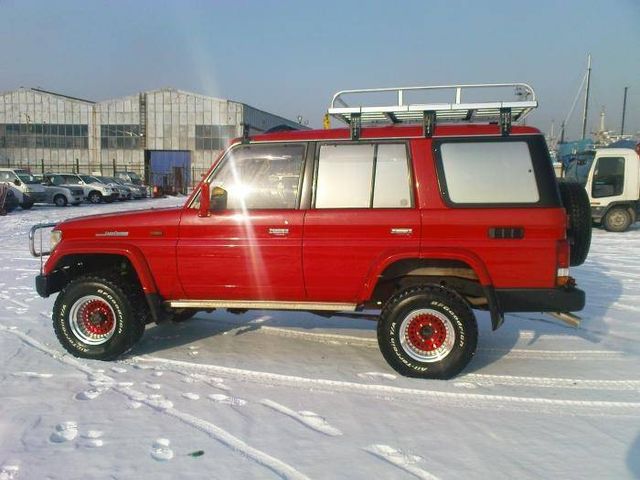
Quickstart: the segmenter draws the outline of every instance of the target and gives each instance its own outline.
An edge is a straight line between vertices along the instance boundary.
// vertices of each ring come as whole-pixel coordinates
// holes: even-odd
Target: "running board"
[[[245,309],[278,310],[329,311],[355,311],[358,304],[340,303],[325,303],[285,301],[281,302],[271,301],[246,301],[216,300],[173,300],[166,302],[170,308],[184,308],[205,309],[222,308]]]
[[[582,319],[578,316],[568,312],[548,312],[550,316],[555,318],[570,326],[577,328],[579,327]]]

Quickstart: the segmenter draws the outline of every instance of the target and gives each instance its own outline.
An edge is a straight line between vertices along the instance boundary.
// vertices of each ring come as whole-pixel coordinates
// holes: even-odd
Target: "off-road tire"
[[[587,257],[590,247],[592,231],[592,221],[590,204],[587,192],[579,183],[562,181],[558,184],[563,205],[569,217],[569,223],[567,231],[567,237],[570,243],[570,266],[578,266],[583,264]]]
[[[103,201],[103,197],[101,193],[97,191],[93,191],[91,192],[90,192],[87,198],[90,203],[94,204],[98,204],[102,202]]]
[[[421,285],[403,290],[391,297],[384,306],[378,322],[377,335],[379,347],[384,358],[394,370],[404,376],[435,379],[445,379],[452,378],[463,370],[471,360],[476,350],[478,333],[475,317],[467,302],[454,291],[435,285]],[[400,338],[403,323],[420,311],[428,317],[431,313],[447,321],[454,335],[448,338],[453,342],[447,354],[441,359],[429,361],[420,361],[411,355],[406,345],[410,340]]]
[[[62,345],[68,352],[77,357],[99,360],[113,360],[130,350],[142,338],[150,312],[140,288],[137,284],[126,277],[113,272],[100,272],[98,273],[79,277],[70,282],[59,294],[53,308],[53,323],[55,334]],[[85,342],[75,333],[71,325],[70,313],[73,305],[83,298],[88,296],[97,297],[109,305],[114,313],[115,329],[111,337],[103,343],[96,345],[92,345]]]
[[[603,219],[602,224],[607,231],[614,232],[623,232],[627,230],[633,222],[633,218],[630,211],[624,207],[612,207],[605,215]]]
[[[55,205],[58,207],[65,207],[67,204],[67,200],[65,196],[61,194],[59,194],[55,196],[53,200]]]

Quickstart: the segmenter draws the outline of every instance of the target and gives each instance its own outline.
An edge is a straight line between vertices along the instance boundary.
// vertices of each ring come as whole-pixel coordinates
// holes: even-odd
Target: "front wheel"
[[[101,202],[102,200],[102,195],[100,192],[96,191],[92,191],[88,196],[88,198],[89,202],[93,204],[97,204]]]
[[[603,221],[604,228],[611,232],[624,232],[629,228],[632,222],[632,216],[628,209],[623,207],[614,207],[607,212]]]
[[[475,317],[465,300],[453,291],[434,285],[424,285],[403,290],[389,299],[382,311],[377,328],[378,343],[382,354],[391,367],[404,376],[426,378],[448,379],[456,375],[465,368],[472,358],[476,349],[478,332]]]
[[[63,207],[67,205],[67,200],[65,196],[63,195],[56,195],[54,198],[54,204],[59,207]]]
[[[128,351],[142,336],[148,314],[148,308],[141,293],[136,288],[117,276],[103,275],[87,275],[74,280],[65,287],[56,300],[53,311],[53,324],[56,335],[62,345],[68,352],[77,357],[101,360],[112,360]]]
[[[25,199],[20,205],[23,210],[29,210],[33,207],[34,203],[32,200],[27,200]]]

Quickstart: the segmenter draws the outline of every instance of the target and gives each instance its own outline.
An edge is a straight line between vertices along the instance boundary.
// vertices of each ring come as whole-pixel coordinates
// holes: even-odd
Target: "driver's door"
[[[213,212],[207,217],[198,216],[197,205],[185,210],[181,220],[177,253],[177,265],[180,281],[188,299],[211,300],[271,300],[275,301],[298,300],[305,297],[302,270],[302,242],[303,212],[299,209],[302,174],[305,162],[306,144],[264,144],[238,145],[223,158],[210,179],[211,190],[218,186],[227,191],[227,207]]]

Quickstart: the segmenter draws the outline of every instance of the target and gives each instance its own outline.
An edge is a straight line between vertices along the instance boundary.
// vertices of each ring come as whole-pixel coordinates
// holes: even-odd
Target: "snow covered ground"
[[[37,207],[31,212],[16,211],[0,220],[0,480],[19,479],[254,478],[387,479],[640,478],[640,227],[619,235],[596,230],[588,263],[572,271],[588,297],[582,326],[577,331],[539,314],[509,315],[503,328],[491,333],[487,314],[478,313],[481,332],[478,352],[467,371],[452,381],[423,381],[400,377],[387,366],[376,346],[374,322],[337,317],[326,319],[302,313],[265,312],[201,314],[188,323],[149,326],[141,343],[127,358],[111,363],[80,361],[63,353],[49,323],[54,298],[40,299],[33,288],[40,261],[28,255],[27,232],[34,223],[99,212],[178,204],[183,200],[172,198],[73,208]]]

